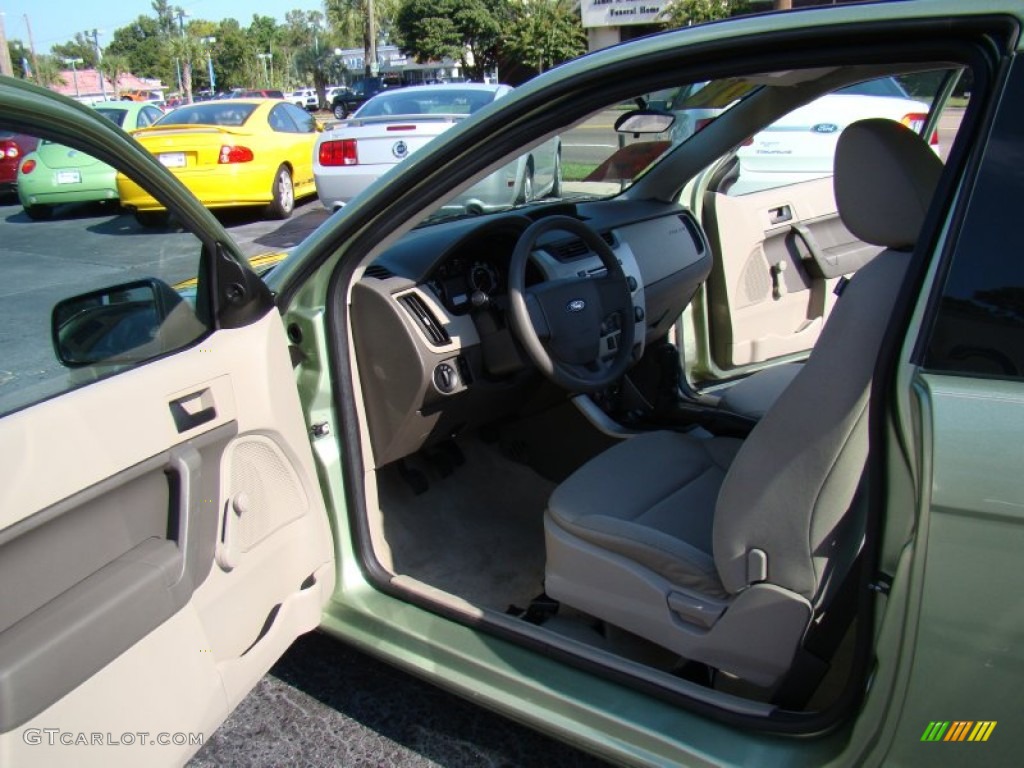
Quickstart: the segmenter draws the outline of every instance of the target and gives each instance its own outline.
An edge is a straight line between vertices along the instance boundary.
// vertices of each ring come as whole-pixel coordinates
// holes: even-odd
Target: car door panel
[[[713,363],[723,371],[805,351],[814,345],[835,300],[832,290],[838,278],[863,266],[881,250],[854,238],[837,216],[831,177],[733,197],[722,193],[709,193],[705,214],[717,257],[710,285],[712,296],[710,312]]]
[[[78,733],[108,732],[113,722],[126,730],[194,733],[213,730],[298,634],[315,627],[333,584],[333,549],[279,316],[273,311],[251,326],[216,332],[193,348],[71,391],[0,420],[0,445],[11,460],[0,464],[0,591],[3,595],[5,625],[0,628],[0,764],[19,764],[63,761],[138,764],[141,753],[124,747],[67,752],[67,745],[27,744],[23,735],[38,727]],[[158,762],[178,763],[199,745],[156,752]]]

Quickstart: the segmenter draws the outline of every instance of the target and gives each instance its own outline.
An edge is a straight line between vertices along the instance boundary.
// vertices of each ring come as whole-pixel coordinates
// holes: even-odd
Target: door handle
[[[212,392],[209,388],[204,390],[172,400],[169,404],[170,411],[178,432],[180,434],[212,421],[216,418],[217,412],[213,400]]]
[[[793,215],[791,207],[788,205],[784,205],[779,207],[768,210],[769,222],[771,225],[775,225],[790,221],[793,219]]]

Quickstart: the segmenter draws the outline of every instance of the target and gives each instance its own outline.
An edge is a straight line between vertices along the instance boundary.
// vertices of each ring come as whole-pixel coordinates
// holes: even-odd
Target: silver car
[[[512,91],[508,85],[460,83],[409,87],[381,93],[365,103],[352,118],[323,133],[317,141],[314,156],[314,175],[318,196],[325,207],[332,211],[341,208],[391,168],[467,117]],[[447,204],[446,208],[473,213],[491,211],[560,192],[560,142],[556,137],[499,169]]]

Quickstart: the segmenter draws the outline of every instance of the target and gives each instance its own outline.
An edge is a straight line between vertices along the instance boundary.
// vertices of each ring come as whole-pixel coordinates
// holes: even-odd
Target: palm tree
[[[126,57],[115,54],[111,54],[103,57],[100,63],[99,69],[102,76],[107,78],[112,83],[114,90],[114,99],[120,99],[120,86],[119,82],[121,75],[127,73],[131,67]]]

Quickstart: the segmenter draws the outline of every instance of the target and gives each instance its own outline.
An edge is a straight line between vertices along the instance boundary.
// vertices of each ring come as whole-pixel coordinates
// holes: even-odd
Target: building
[[[120,98],[131,98],[143,94],[149,94],[148,98],[157,101],[163,101],[166,88],[159,80],[141,78],[129,73],[122,74],[118,79],[116,89],[109,78],[103,77],[101,82],[100,74],[97,69],[61,70],[59,74],[63,82],[49,87],[53,91],[87,104]]]
[[[398,73],[405,83],[420,83],[454,81],[461,79],[460,63],[446,59],[442,62],[417,63],[413,58],[406,55],[396,45],[385,44],[377,46],[377,60],[376,67],[372,67],[374,74]],[[335,55],[347,71],[347,77],[351,81],[361,78],[365,70],[365,49],[361,48],[335,49]]]

